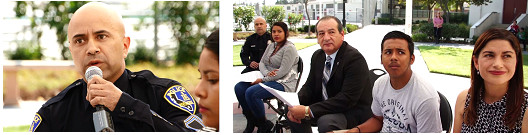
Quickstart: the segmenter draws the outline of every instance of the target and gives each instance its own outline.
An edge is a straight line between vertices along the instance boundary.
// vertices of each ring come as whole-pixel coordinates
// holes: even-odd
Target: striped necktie
[[[327,100],[328,99],[327,90],[327,83],[330,77],[331,73],[331,62],[332,58],[329,56],[328,55],[325,63],[325,65],[323,74],[322,83],[322,95],[324,100]]]

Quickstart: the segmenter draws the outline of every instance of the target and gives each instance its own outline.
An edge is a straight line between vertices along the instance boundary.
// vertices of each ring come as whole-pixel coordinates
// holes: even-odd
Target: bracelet
[[[354,127],[358,129],[358,133],[361,133],[361,131],[359,127],[358,126]]]

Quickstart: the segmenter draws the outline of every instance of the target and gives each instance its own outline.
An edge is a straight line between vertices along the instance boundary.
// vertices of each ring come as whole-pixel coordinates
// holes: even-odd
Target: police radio
[[[102,105],[96,105],[96,112],[93,113],[93,120],[96,133],[97,132],[114,132],[114,128],[111,116],[110,115],[104,108],[106,108]],[[91,66],[86,70],[85,75],[85,76],[88,82],[89,81],[95,76],[98,76],[103,77],[102,71],[99,67],[95,66]]]

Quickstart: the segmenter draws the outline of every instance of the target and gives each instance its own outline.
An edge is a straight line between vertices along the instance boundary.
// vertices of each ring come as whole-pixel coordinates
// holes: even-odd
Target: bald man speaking
[[[71,131],[76,132],[80,131],[91,132],[98,130],[99,119],[94,120],[97,106],[101,106],[109,115],[112,131],[193,131],[200,130],[203,126],[194,97],[177,81],[156,77],[152,72],[145,70],[138,72],[132,72],[125,68],[125,62],[130,44],[130,38],[125,35],[124,24],[121,16],[104,3],[92,2],[82,6],[73,15],[68,26],[68,35],[69,47],[77,72],[85,77],[75,81],[56,96],[47,101],[39,110],[35,116],[33,122],[30,126],[30,131]],[[99,75],[84,76],[88,68],[92,69],[97,67],[103,72]]]

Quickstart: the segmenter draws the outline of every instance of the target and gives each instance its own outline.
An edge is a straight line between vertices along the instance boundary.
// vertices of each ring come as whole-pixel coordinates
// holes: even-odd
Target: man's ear
[[[414,62],[415,58],[414,53],[413,55],[411,55],[410,60],[410,64],[411,66]]]
[[[123,39],[123,58],[126,58],[128,54],[128,50],[130,46],[130,37],[125,36]]]

